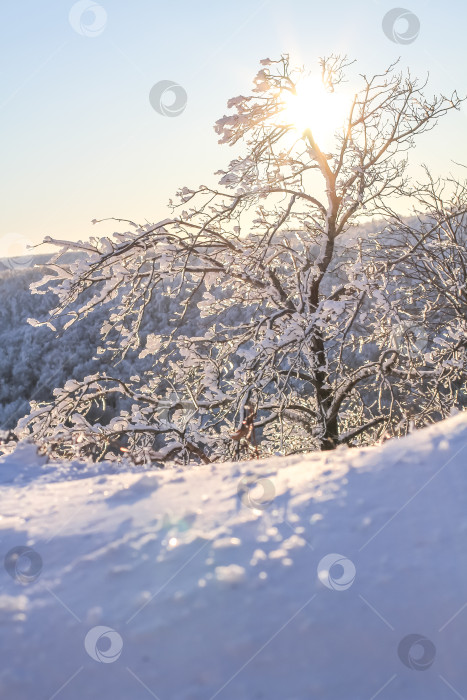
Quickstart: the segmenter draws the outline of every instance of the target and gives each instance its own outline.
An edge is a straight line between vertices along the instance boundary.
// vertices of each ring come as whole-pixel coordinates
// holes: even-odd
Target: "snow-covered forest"
[[[0,312],[1,324],[0,337],[3,350],[0,360],[0,384],[1,388],[0,421],[3,430],[11,430],[28,411],[30,400],[41,401],[51,401],[54,387],[62,386],[70,379],[80,380],[97,371],[109,371],[109,365],[100,357],[96,357],[95,349],[99,336],[99,331],[105,316],[104,308],[89,317],[79,326],[73,327],[65,334],[52,333],[49,328],[34,328],[28,322],[29,318],[46,317],[54,302],[54,295],[31,295],[30,284],[38,281],[44,275],[43,258],[38,257],[22,267],[21,262],[13,269],[0,269]],[[146,326],[154,332],[166,332],[168,328],[167,320],[170,314],[170,298],[162,297],[152,303]],[[144,361],[124,359],[119,368],[119,374],[126,378],[136,372],[138,367],[144,367]]]
[[[93,352],[98,345],[99,331],[106,318],[106,308],[101,307],[65,332],[57,333],[46,327],[34,328],[27,319],[45,318],[54,304],[55,296],[49,292],[43,295],[31,295],[30,286],[40,280],[44,273],[47,256],[36,256],[25,264],[19,259],[18,264],[11,269],[4,265],[0,273],[0,311],[2,322],[0,336],[4,350],[0,359],[1,398],[0,409],[0,422],[4,440],[13,436],[12,430],[27,412],[31,401],[42,402],[52,401],[55,387],[62,387],[70,380],[81,381],[87,376],[111,372],[112,363],[108,358]],[[422,308],[415,295],[411,313],[393,320],[388,346],[416,357],[423,353],[427,353],[434,348],[435,325],[422,323]],[[154,298],[147,310],[141,332],[143,344],[149,334],[168,335],[177,321],[177,299],[160,294]],[[118,377],[125,380],[150,368],[150,357],[141,358],[139,352],[130,352],[118,363]],[[339,255],[340,261],[359,238],[369,238],[379,227],[381,222],[371,222],[358,227],[352,233],[350,241],[346,240]],[[187,313],[186,329],[192,336],[208,326],[197,305],[193,303]],[[126,403],[117,396],[94,414],[109,421],[116,416]],[[453,408],[457,409],[465,407],[467,400],[464,385],[460,383],[456,401],[446,406],[445,415]],[[243,318],[243,307],[229,311],[232,322],[240,323]],[[401,434],[406,434],[410,428],[410,421],[403,419],[398,427]],[[329,280],[330,285],[340,282],[338,269]],[[438,318],[443,323],[447,313],[440,315],[438,309]]]

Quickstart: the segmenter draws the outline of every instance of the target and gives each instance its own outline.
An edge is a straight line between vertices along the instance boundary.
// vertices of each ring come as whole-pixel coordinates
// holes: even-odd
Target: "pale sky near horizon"
[[[421,32],[410,44],[392,43],[382,30],[382,18],[396,5],[393,0],[337,0],[333,3],[299,0],[238,0],[231,4],[208,1],[164,3],[148,0],[105,0],[74,3],[69,0],[17,0],[3,3],[1,14],[1,44],[2,60],[0,106],[2,150],[0,229],[0,258],[19,252],[10,250],[15,237],[37,243],[46,235],[77,240],[126,228],[119,225],[92,226],[91,220],[114,216],[143,222],[160,220],[168,215],[167,202],[179,186],[198,186],[235,156],[235,149],[218,145],[213,123],[226,112],[227,98],[249,91],[261,59],[287,53],[311,69],[320,55],[343,52],[358,60],[357,69],[368,74],[382,70],[397,57],[418,77],[431,73],[428,93],[457,91],[462,95],[467,93],[467,46],[464,37],[467,20],[466,0],[453,0],[429,5],[421,0],[407,0],[403,7],[418,16]],[[448,114],[435,131],[423,136],[410,159],[414,166],[425,161],[437,175],[445,175],[456,170],[453,160],[467,164],[467,106],[461,112]],[[182,86],[187,94],[186,108],[177,116],[168,117],[157,113],[150,104],[149,93],[154,84],[168,79]],[[400,32],[406,28],[401,19]]]

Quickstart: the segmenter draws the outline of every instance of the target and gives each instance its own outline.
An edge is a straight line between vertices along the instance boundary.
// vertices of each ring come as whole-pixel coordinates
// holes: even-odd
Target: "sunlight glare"
[[[335,132],[343,127],[348,116],[348,100],[343,92],[328,92],[319,78],[315,77],[308,77],[298,84],[296,95],[289,92],[283,94],[284,109],[282,113],[287,123],[291,123],[301,132],[309,128],[316,142],[321,149],[329,148],[333,144]]]

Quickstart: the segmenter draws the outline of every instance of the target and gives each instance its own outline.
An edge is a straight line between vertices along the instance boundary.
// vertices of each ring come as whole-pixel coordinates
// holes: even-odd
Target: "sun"
[[[300,82],[296,88],[296,95],[286,90],[281,95],[284,107],[281,113],[282,120],[293,125],[301,132],[310,129],[314,139],[321,149],[332,146],[336,132],[343,128],[348,114],[348,99],[344,92],[329,92],[319,78],[310,76]]]

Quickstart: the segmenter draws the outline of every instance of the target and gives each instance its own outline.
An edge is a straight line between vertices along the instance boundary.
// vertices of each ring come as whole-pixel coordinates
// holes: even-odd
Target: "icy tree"
[[[109,456],[125,455],[137,461],[230,459],[240,446],[241,425],[248,419],[259,441],[261,454],[286,453],[374,441],[404,416],[394,389],[411,381],[411,368],[397,343],[391,340],[402,310],[394,302],[393,270],[417,251],[418,241],[406,241],[405,249],[381,261],[381,241],[387,245],[391,221],[400,222],[393,209],[399,198],[415,192],[407,174],[407,156],[418,135],[432,128],[440,117],[459,105],[458,95],[425,97],[425,86],[393,65],[381,74],[361,77],[329,145],[319,134],[337,113],[331,100],[347,96],[345,78],[351,64],[344,58],[332,56],[320,61],[318,77],[290,65],[288,55],[277,61],[263,60],[251,94],[229,100],[230,113],[214,125],[221,143],[239,147],[237,156],[219,176],[218,186],[183,187],[178,191],[172,218],[144,227],[128,221],[130,231],[79,243],[46,239],[60,248],[47,276],[35,290],[52,289],[60,298],[47,323],[53,327],[75,323],[105,303],[108,312],[98,353],[111,353],[116,363],[113,375],[93,375],[80,382],[72,380],[56,391],[54,403],[35,406],[18,427],[18,435],[29,435],[50,454]],[[170,332],[141,335],[144,314],[160,295],[169,295],[178,301]],[[90,419],[92,408],[116,394],[128,398],[128,408],[105,425]],[[135,351],[152,360],[151,369],[124,382],[118,375],[118,359]],[[70,250],[81,254],[72,265],[60,261]],[[383,220],[381,227],[355,228],[375,219]],[[194,331],[192,311],[196,304],[201,314]]]
[[[407,380],[404,385],[405,393],[399,404],[404,403],[406,410],[419,424],[447,417],[453,408],[467,407],[467,393],[465,387],[467,371],[467,183],[452,177],[435,181],[425,167],[425,184],[414,187],[411,197],[414,215],[406,219],[394,217],[387,234],[392,240],[389,258],[390,276],[397,301],[395,306],[401,306],[397,336],[398,349],[405,354],[405,364],[394,369],[394,375]],[[389,259],[385,250],[384,258]]]

